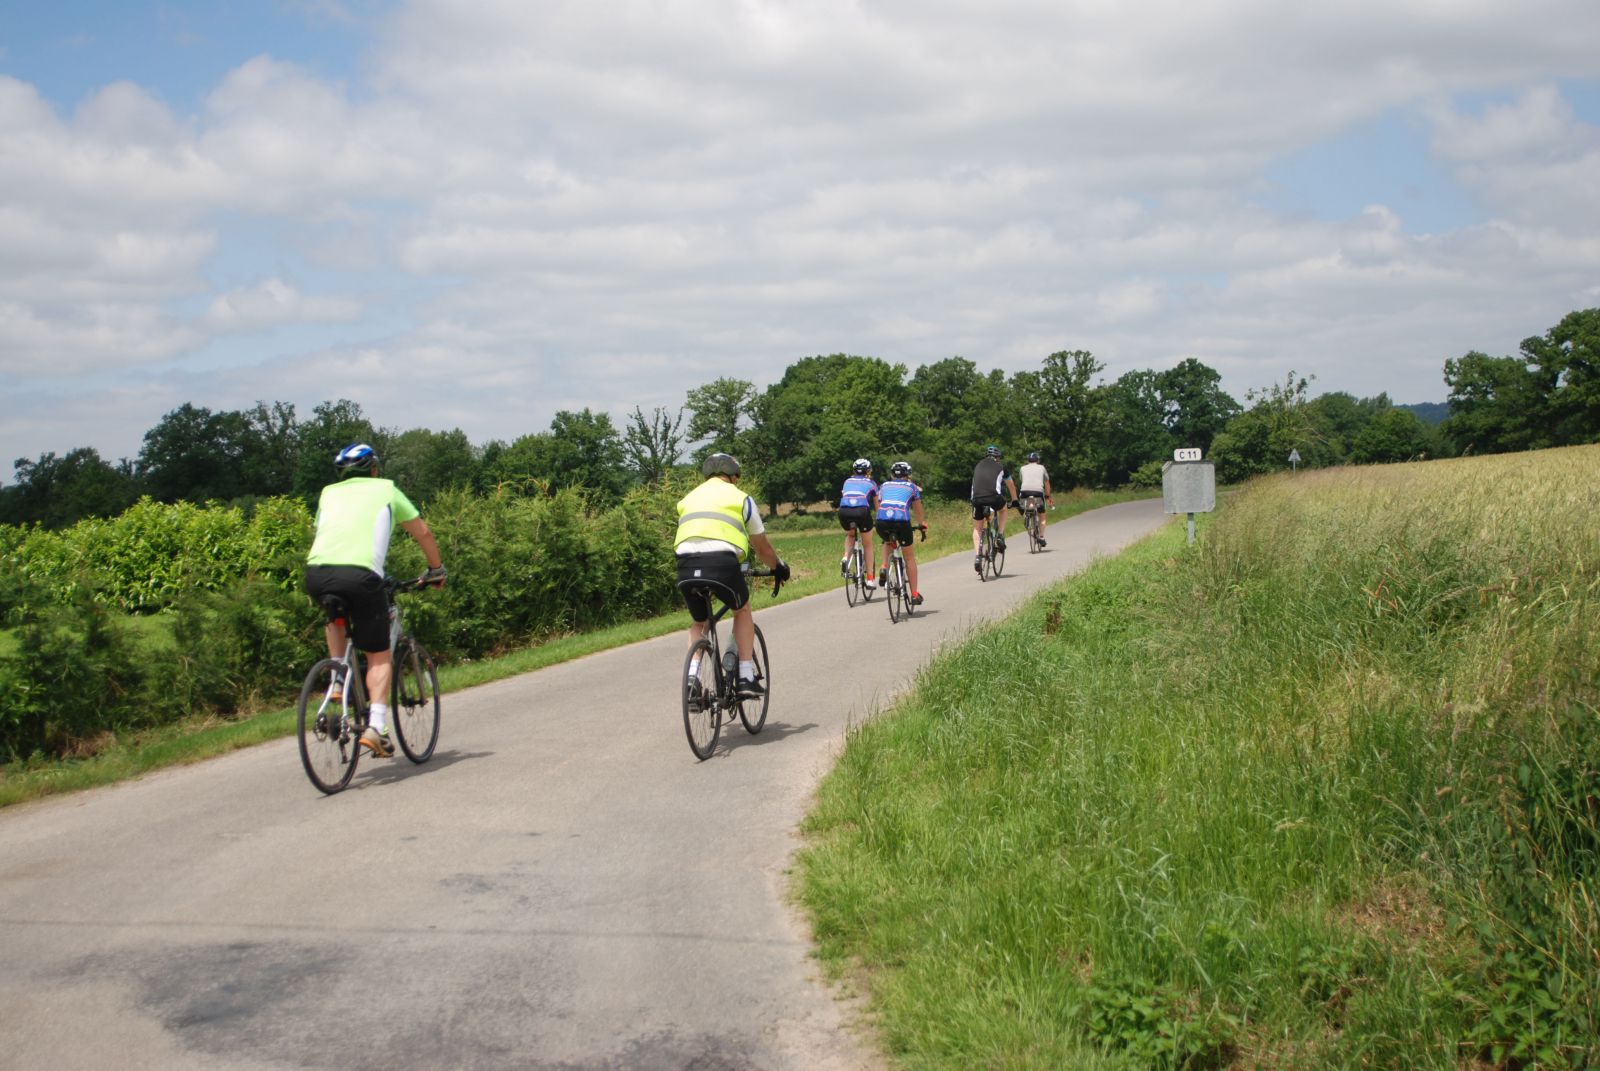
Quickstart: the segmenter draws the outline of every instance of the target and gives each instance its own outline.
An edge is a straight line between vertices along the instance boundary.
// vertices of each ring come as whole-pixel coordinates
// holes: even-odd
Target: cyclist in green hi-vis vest
[[[734,610],[734,637],[739,656],[739,693],[748,698],[760,697],[762,690],[751,654],[755,648],[755,631],[747,583],[740,567],[753,549],[781,584],[790,578],[790,567],[778,556],[768,540],[755,501],[735,486],[742,470],[736,459],[725,453],[714,453],[706,459],[701,469],[707,479],[677,503],[679,518],[675,543],[679,587],[692,618],[688,634],[690,647],[703,637],[712,608],[701,590],[709,587]]]
[[[348,610],[349,634],[367,659],[366,686],[370,704],[369,723],[359,742],[381,758],[394,754],[388,732],[388,699],[391,670],[389,604],[384,582],[384,565],[393,529],[397,524],[419,543],[429,567],[422,580],[442,588],[446,575],[433,534],[412,503],[391,480],[378,478],[379,460],[368,444],[351,444],[337,453],[334,464],[342,479],[323,488],[317,508],[315,536],[305,569],[304,590],[315,600],[329,594],[342,597]],[[343,621],[330,621],[325,631],[330,658],[344,655],[347,629]]]

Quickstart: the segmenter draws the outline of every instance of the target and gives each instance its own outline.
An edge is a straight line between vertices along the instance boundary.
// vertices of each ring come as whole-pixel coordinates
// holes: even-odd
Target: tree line
[[[765,388],[727,376],[689,390],[680,408],[633,409],[619,428],[609,414],[588,409],[558,412],[547,429],[475,446],[463,430],[379,428],[352,400],[324,401],[305,417],[284,401],[220,413],[185,402],[147,432],[137,457],[109,463],[91,447],[15,461],[13,482],[0,488],[0,523],[65,527],[84,517],[113,517],[138,500],[243,503],[285,493],[311,501],[331,476],[330,458],[349,441],[372,442],[391,475],[421,504],[449,489],[548,495],[573,486],[613,498],[719,449],[737,454],[756,476],[765,504],[827,502],[854,457],[910,460],[922,484],[937,494],[964,496],[973,464],[990,442],[1014,459],[1032,449],[1042,453],[1058,487],[1157,486],[1162,464],[1176,447],[1200,447],[1226,483],[1288,467],[1291,450],[1305,467],[1387,462],[1566,445],[1600,439],[1600,308],[1572,312],[1543,335],[1524,340],[1518,356],[1493,357],[1475,351],[1443,364],[1449,400],[1441,405],[1395,406],[1385,394],[1360,399],[1342,391],[1309,396],[1310,376],[1295,376],[1247,393],[1243,405],[1222,390],[1218,372],[1193,357],[1165,370],[1135,370],[1106,383],[1103,363],[1083,349],[1053,352],[1035,369],[1006,374],[957,355],[911,370],[876,357],[837,354],[803,357]]]

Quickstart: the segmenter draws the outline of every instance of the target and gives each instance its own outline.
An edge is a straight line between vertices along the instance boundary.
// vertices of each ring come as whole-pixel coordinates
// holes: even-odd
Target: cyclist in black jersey
[[[1006,521],[1006,504],[1018,498],[1015,483],[1004,467],[1000,447],[992,444],[986,448],[985,458],[974,468],[971,496],[973,524],[974,567],[981,576],[983,569],[981,550],[981,536],[986,517],[991,510],[996,513],[997,530],[999,534],[997,549],[1005,550],[1004,532]]]

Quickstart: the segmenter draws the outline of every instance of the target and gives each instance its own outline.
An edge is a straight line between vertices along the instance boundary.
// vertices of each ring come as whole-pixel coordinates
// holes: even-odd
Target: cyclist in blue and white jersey
[[[853,474],[845,480],[842,486],[838,506],[838,516],[841,527],[845,529],[844,555],[841,559],[841,577],[846,574],[849,559],[859,534],[863,551],[863,560],[869,573],[865,583],[869,589],[875,586],[870,576],[870,564],[874,560],[871,542],[873,526],[873,511],[877,503],[878,485],[871,477],[872,467],[869,459],[859,458],[852,464]]]
[[[891,468],[892,479],[880,485],[876,517],[877,534],[884,542],[883,566],[879,574],[879,585],[886,584],[891,551],[888,545],[891,541],[899,544],[907,564],[908,581],[911,588],[913,604],[921,604],[923,600],[918,588],[918,571],[913,544],[914,529],[912,519],[914,514],[917,527],[925,527],[921,490],[910,478],[912,473],[910,463],[898,460]]]

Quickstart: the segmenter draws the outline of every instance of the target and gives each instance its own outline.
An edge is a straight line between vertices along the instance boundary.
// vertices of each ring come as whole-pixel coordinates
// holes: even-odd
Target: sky
[[[546,430],[557,410],[677,410],[690,389],[727,375],[769,385],[800,357],[846,352],[916,367],[956,355],[1008,373],[1037,368],[1050,352],[1089,349],[1105,366],[1104,379],[1199,358],[1237,399],[1295,374],[1314,377],[1309,391],[1443,402],[1443,362],[1473,350],[1502,355],[1600,299],[1600,11],[1594,0],[1351,0],[1332,6],[1268,0],[610,0],[258,0],[254,3],[0,0],[0,481],[14,460],[91,445],[109,460],[137,456],[144,432],[184,402],[217,410],[351,398],[381,427],[462,429],[475,444]]]

